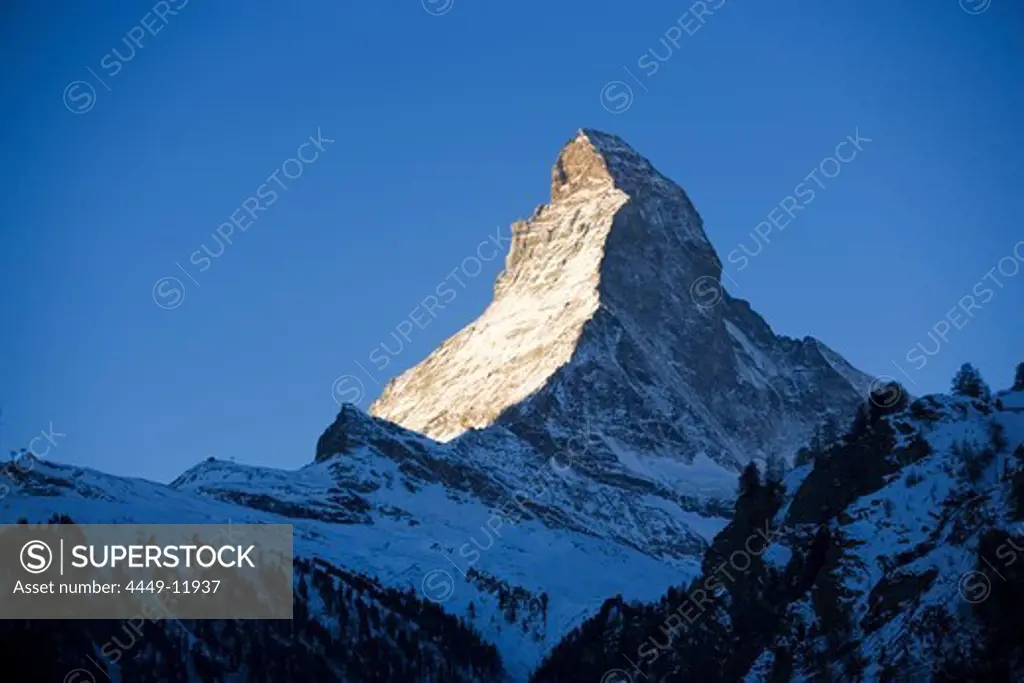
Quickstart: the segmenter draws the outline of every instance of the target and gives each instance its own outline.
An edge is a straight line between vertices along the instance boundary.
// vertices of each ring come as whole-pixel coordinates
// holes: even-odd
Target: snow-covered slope
[[[815,464],[794,469],[778,488],[766,483],[741,496],[734,521],[714,542],[699,580],[668,591],[656,604],[638,605],[610,600],[597,616],[563,641],[535,677],[535,682],[594,680],[617,668],[651,680],[744,681],[748,683],[840,681],[1024,681],[1024,625],[1018,612],[1024,580],[1024,413],[1014,409],[1024,392],[1006,392],[997,401],[983,396],[929,396],[889,407],[868,406],[845,438],[817,454]]]
[[[79,522],[173,522],[276,521],[295,524],[297,554],[374,577],[388,588],[418,587],[497,645],[513,678],[521,682],[557,640],[596,611],[609,594],[649,600],[700,571],[700,558],[731,515],[737,475],[744,462],[776,455],[788,457],[827,416],[844,422],[867,391],[868,379],[818,340],[780,337],[746,303],[723,292],[719,261],[685,192],[617,137],[583,130],[561,151],[552,173],[552,202],[514,226],[514,241],[492,303],[481,317],[388,387],[369,415],[346,405],[320,438],[312,464],[290,473],[213,460],[201,463],[166,486],[43,462],[16,482],[0,504],[0,522],[66,513]]]
[[[810,592],[790,605],[786,616],[794,616],[787,633],[779,633],[764,650],[769,653],[785,648],[794,653],[793,681],[812,681],[827,661],[834,676],[848,679],[928,681],[945,676],[959,680],[989,674],[989,680],[1022,680],[1024,675],[1008,656],[1015,647],[1018,665],[1023,654],[1019,631],[994,634],[1011,645],[1009,652],[993,648],[992,625],[984,601],[1021,594],[1023,576],[1007,567],[1024,558],[1014,548],[1024,551],[1024,496],[1024,455],[1024,415],[999,408],[993,401],[962,396],[928,396],[889,418],[894,440],[890,457],[891,470],[876,491],[866,490],[826,523],[831,545],[817,580],[819,593],[831,593],[832,605]],[[824,627],[821,613],[835,609],[838,630],[851,646],[834,648],[835,635]],[[807,522],[807,512],[791,511],[774,521],[779,528]],[[807,624],[811,638],[797,643],[800,615],[813,616]],[[795,537],[782,537],[779,544],[795,550]],[[771,676],[758,676],[754,670],[746,680],[768,682]],[[1014,678],[1002,678],[1005,666],[1016,669]],[[988,670],[976,660],[991,657]],[[1008,397],[1013,404],[1022,395],[1017,391]],[[989,538],[1003,538],[989,546]]]
[[[314,683],[441,683],[506,683],[509,679],[495,646],[484,642],[474,629],[411,589],[401,590],[385,587],[371,577],[340,568],[322,560],[295,559],[292,568],[294,587],[291,620],[151,620],[139,616],[131,619],[75,621],[0,620],[0,658],[17,663],[21,678],[40,683],[170,683],[280,683],[287,680]],[[68,515],[53,515],[47,523],[71,524],[76,521]]]
[[[81,523],[293,523],[297,557],[326,559],[331,565],[376,578],[385,587],[416,590],[467,621],[500,650],[513,680],[522,681],[552,644],[594,610],[606,595],[623,591],[648,600],[683,575],[691,575],[697,570],[693,561],[667,562],[584,532],[550,530],[512,507],[501,516],[472,496],[440,482],[401,473],[402,464],[375,455],[361,446],[345,457],[313,464],[295,472],[256,468],[220,461],[205,461],[169,486],[41,461],[26,474],[17,473],[9,494],[0,502],[0,523],[10,523],[21,517],[37,522],[62,513]],[[509,621],[506,606],[516,601],[515,618]],[[538,604],[543,594],[548,596],[544,610]],[[645,576],[645,582],[629,581],[634,576]]]

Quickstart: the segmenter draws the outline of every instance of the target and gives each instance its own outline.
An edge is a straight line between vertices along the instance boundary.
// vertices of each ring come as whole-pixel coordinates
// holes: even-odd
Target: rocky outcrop
[[[614,593],[650,601],[673,583],[697,575],[711,538],[728,523],[736,497],[736,477],[747,462],[791,456],[825,417],[846,421],[865,394],[868,379],[818,340],[781,337],[746,303],[724,292],[719,262],[687,193],[618,137],[584,129],[560,152],[552,173],[551,202],[514,226],[511,250],[485,313],[388,386],[369,414],[345,405],[316,442],[312,464],[291,472],[214,460],[200,463],[166,487],[45,462],[11,485],[12,494],[0,501],[0,521],[14,509],[39,512],[59,504],[83,522],[177,522],[274,521],[295,525],[297,556],[377,577],[381,584],[400,591],[441,573],[453,580],[444,608],[469,622],[499,648],[512,679],[523,682],[550,647]]]
[[[640,604],[614,599],[561,642],[534,676],[535,683],[600,680],[703,681],[759,683],[799,681],[861,682],[1024,681],[1024,633],[1017,602],[1024,594],[1024,574],[1019,565],[1024,548],[1024,519],[1015,504],[1024,482],[1024,417],[998,400],[967,396],[931,396],[886,407],[867,403],[845,437],[814,452],[814,464],[796,469],[781,483],[745,473],[734,519],[714,540],[696,580],[669,590],[658,603]],[[1002,398],[1012,406],[1020,397],[1005,393]]]
[[[703,229],[703,222],[683,189],[655,169],[651,163],[616,136],[584,129],[561,151],[552,171],[551,203],[540,208],[531,219],[516,224],[506,266],[495,287],[495,298],[482,315],[415,367],[390,383],[370,413],[443,441],[492,426],[504,427],[542,450],[551,440],[582,432],[588,424],[602,435],[589,451],[594,477],[615,473],[649,478],[651,470],[676,471],[661,482],[678,490],[692,490],[693,472],[686,467],[700,460],[717,462],[719,483],[730,489],[737,470],[752,458],[789,457],[827,415],[846,420],[866,392],[870,380],[821,343],[808,337],[801,342],[776,335],[745,301],[732,298],[722,287],[720,262]],[[705,493],[715,489],[714,482],[703,481]]]

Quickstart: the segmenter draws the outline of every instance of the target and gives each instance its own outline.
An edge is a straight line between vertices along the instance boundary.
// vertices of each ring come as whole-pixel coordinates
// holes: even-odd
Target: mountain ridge
[[[735,472],[751,457],[789,456],[828,413],[838,419],[864,399],[871,381],[830,349],[819,360],[775,334],[747,302],[730,297],[721,284],[721,263],[703,228],[703,222],[686,193],[619,137],[584,128],[560,152],[552,169],[552,202],[537,209],[531,219],[515,223],[505,270],[498,276],[494,300],[478,318],[449,338],[424,360],[390,382],[368,412],[442,441],[449,441],[468,431],[500,424],[539,445],[547,433],[580,432],[585,421],[612,410],[653,426],[663,438],[710,457]],[[812,394],[818,384],[835,397],[802,412],[818,414],[811,422],[794,420],[764,428],[760,417],[738,420],[714,394],[732,376],[761,390],[745,391],[743,402],[769,417],[793,405],[791,387],[770,387],[774,378],[796,371],[814,376],[799,391]],[[594,365],[621,356],[626,368],[646,366],[639,375]],[[586,397],[603,391],[602,399],[566,406],[565,395]],[[630,447],[651,447],[644,434],[630,434],[624,440]],[[757,439],[730,439],[730,432],[757,431]],[[695,422],[705,438],[688,440],[684,435]],[[623,401],[610,383],[636,394]],[[668,389],[649,379],[657,375],[673,384]],[[714,301],[698,300],[708,290]]]
[[[369,414],[345,403],[317,440],[310,464],[291,472],[216,460],[201,462],[165,486],[45,462],[18,479],[0,506],[0,519],[67,513],[80,523],[268,521],[294,524],[296,556],[372,577],[388,589],[404,591],[441,572],[453,587],[442,604],[498,648],[511,678],[523,682],[551,647],[614,594],[650,601],[681,578],[697,576],[704,553],[732,515],[738,473],[747,462],[790,459],[823,420],[845,422],[865,399],[869,378],[819,341],[778,336],[749,304],[723,291],[717,256],[686,193],[619,138],[582,130],[561,152],[552,172],[552,202],[516,225],[505,268],[495,285],[495,298],[482,316],[442,344],[429,358],[391,382]],[[712,284],[713,302],[701,297]]]
[[[930,395],[913,400],[896,385],[885,386],[860,412],[847,433],[836,441],[812,447],[811,461],[778,480],[745,471],[735,516],[705,556],[700,579],[671,588],[659,601],[647,605],[612,597],[595,616],[566,636],[532,677],[533,683],[552,681],[704,680],[752,683],[890,681],[905,683],[1024,680],[1024,633],[1016,606],[1024,590],[1024,575],[1015,565],[1024,545],[1024,387],[990,396],[982,384],[964,383],[950,395]]]

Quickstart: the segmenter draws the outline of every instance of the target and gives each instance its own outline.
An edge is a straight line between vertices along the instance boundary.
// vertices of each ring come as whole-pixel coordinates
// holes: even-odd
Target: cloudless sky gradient
[[[341,374],[361,377],[366,407],[386,380],[418,361],[484,309],[504,259],[493,259],[406,347],[385,371],[376,371],[368,356],[422,300],[485,240],[549,199],[550,165],[580,126],[617,133],[689,192],[722,259],[742,242],[755,249],[749,233],[855,129],[872,140],[756,258],[726,288],[750,303],[782,335],[818,337],[869,374],[896,376],[915,394],[945,390],[959,363],[973,361],[993,387],[1006,387],[1024,354],[1024,273],[997,276],[1003,287],[917,371],[904,357],[938,322],[1023,238],[1024,6],[1014,0],[963,0],[918,0],[854,0],[772,3],[726,0],[701,26],[692,17],[668,60],[650,77],[636,63],[651,48],[666,56],[663,38],[692,2],[541,1],[391,0],[384,2],[189,2],[151,34],[114,76],[100,63],[114,49],[131,54],[123,39],[157,2],[20,2],[0,8],[0,52],[3,64],[0,193],[0,400],[5,408],[0,446],[13,449],[51,426],[64,435],[46,457],[120,474],[168,481],[207,455],[291,469],[312,461],[315,441],[337,412],[331,386]],[[332,142],[204,272],[188,260],[212,234],[318,127]],[[185,298],[171,311],[155,305],[152,287],[164,276],[182,280]],[[625,112],[605,109],[601,89],[618,79],[631,86],[634,98]],[[77,80],[96,90],[89,112],[71,112],[89,102]]]

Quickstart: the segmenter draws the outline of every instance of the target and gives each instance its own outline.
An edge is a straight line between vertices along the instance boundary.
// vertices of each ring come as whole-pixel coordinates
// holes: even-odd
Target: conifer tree
[[[739,496],[744,497],[755,495],[759,493],[761,488],[760,473],[757,466],[754,461],[750,461],[745,467],[741,473],[739,479]]]
[[[971,363],[964,363],[959,370],[953,379],[952,384],[952,392],[957,395],[966,396],[973,398],[987,399],[990,398],[991,393],[989,388],[982,379],[977,369]]]

